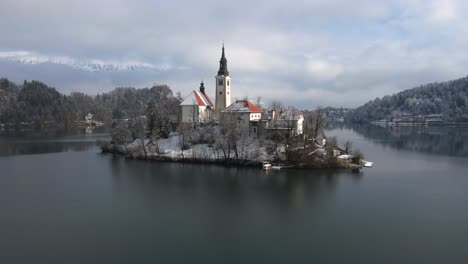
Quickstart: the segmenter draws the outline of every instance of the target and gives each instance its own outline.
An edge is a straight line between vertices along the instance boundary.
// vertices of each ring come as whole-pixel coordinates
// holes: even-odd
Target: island
[[[260,97],[255,104],[247,98],[231,101],[232,81],[228,70],[225,49],[223,44],[218,73],[215,77],[215,101],[212,101],[202,81],[199,88],[189,93],[185,98],[181,98],[178,111],[163,101],[157,102],[152,99],[146,104],[145,115],[131,119],[115,120],[113,124],[112,141],[100,143],[102,151],[124,155],[130,158],[153,160],[175,161],[257,166],[264,164],[264,169],[275,168],[350,168],[355,170],[372,164],[363,160],[363,154],[357,149],[352,150],[352,143],[348,141],[339,148],[336,137],[327,138],[324,132],[326,121],[326,113],[320,109],[304,112],[276,101],[267,107],[262,107]]]
[[[353,150],[349,141],[345,144],[345,148],[338,147],[336,138],[318,140],[311,138],[306,134],[296,135],[282,129],[274,129],[264,136],[258,136],[241,132],[223,124],[213,123],[191,126],[182,124],[177,131],[172,133],[167,137],[155,137],[149,134],[137,136],[139,129],[130,124],[131,129],[127,129],[120,125],[114,129],[111,141],[99,142],[102,152],[122,155],[128,158],[150,160],[221,164],[225,165],[260,166],[266,163],[271,164],[273,169],[298,168],[343,168],[358,169],[372,165],[363,160],[363,154],[357,149]]]

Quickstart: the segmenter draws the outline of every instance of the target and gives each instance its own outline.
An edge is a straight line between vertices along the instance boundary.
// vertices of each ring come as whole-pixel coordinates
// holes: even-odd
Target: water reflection
[[[140,161],[136,160],[126,160],[117,156],[112,158],[111,169],[117,191],[127,191],[135,193],[145,193],[151,195],[156,193],[175,192],[179,195],[190,195],[196,199],[215,201],[223,201],[233,205],[238,205],[258,199],[265,199],[279,203],[286,201],[295,204],[300,204],[306,200],[310,202],[316,199],[330,197],[337,187],[340,177],[346,174],[359,181],[360,176],[351,174],[345,171],[335,170],[293,170],[273,171],[267,174],[259,168],[247,168],[235,167],[227,168],[223,166]]]
[[[95,148],[96,142],[98,140],[104,140],[110,138],[105,128],[95,130],[91,133],[86,129],[73,128],[75,129],[59,129],[37,130],[5,131],[0,132],[0,156],[22,155],[29,154],[36,154],[60,152],[75,151],[87,151]]]
[[[341,139],[350,139],[379,165],[365,172],[365,177],[343,171],[297,170],[273,171],[267,175],[259,168],[228,168],[221,166],[127,160],[121,157],[90,152],[71,152],[49,155],[27,155],[12,157],[0,157],[0,200],[5,202],[0,204],[0,226],[5,227],[0,240],[4,263],[67,263],[71,256],[80,263],[186,263],[188,259],[197,263],[288,263],[293,259],[301,263],[398,263],[406,261],[410,263],[466,263],[467,228],[468,218],[466,207],[468,180],[464,158],[431,156],[405,151],[385,151],[379,144],[394,140],[389,134],[380,137],[369,135],[375,143],[349,129],[329,131]],[[43,142],[54,142],[87,144],[93,140],[84,135],[70,135],[53,138],[44,138]],[[38,142],[42,140],[11,138],[10,140]],[[394,250],[403,253],[395,258]]]
[[[468,128],[446,127],[382,127],[371,125],[358,125],[348,127],[372,142],[400,150],[408,150],[428,153],[440,155],[457,156],[468,156]]]

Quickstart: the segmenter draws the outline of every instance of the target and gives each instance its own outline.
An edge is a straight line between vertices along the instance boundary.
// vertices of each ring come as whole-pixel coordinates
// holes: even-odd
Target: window
[[[227,81],[227,86],[231,85],[230,84],[230,81],[228,79]]]
[[[220,91],[219,94],[222,95],[222,91]]]
[[[218,85],[223,85],[223,80],[222,79],[218,81]]]
[[[229,92],[227,92],[227,95],[229,95]]]

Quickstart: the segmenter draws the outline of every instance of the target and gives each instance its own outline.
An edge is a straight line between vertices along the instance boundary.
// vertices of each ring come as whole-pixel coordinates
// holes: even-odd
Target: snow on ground
[[[164,156],[170,157],[172,158],[176,158],[181,156],[181,151],[179,145],[180,138],[177,134],[166,139],[159,139],[156,144],[159,148],[159,153],[155,153],[153,154],[158,154]]]
[[[225,159],[225,154],[222,149],[216,144],[210,146],[207,144],[197,144],[191,145],[189,149],[182,151],[180,147],[180,135],[172,135],[171,137],[164,139],[160,139],[156,142],[152,142],[148,140],[144,141],[148,156],[162,156],[172,158],[191,158],[212,160],[217,159]],[[249,137],[244,138],[241,138],[237,144],[238,148],[238,159],[256,161],[274,160],[274,153],[268,153],[267,149],[274,149],[272,141]],[[144,154],[142,147],[142,143],[140,139],[136,139],[135,141],[127,145],[128,150],[136,155],[140,155]],[[229,158],[236,158],[234,150],[230,150]]]

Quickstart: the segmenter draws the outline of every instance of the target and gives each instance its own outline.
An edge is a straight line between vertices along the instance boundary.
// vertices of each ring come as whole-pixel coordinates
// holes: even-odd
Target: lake
[[[343,142],[348,139],[365,154],[366,159],[374,162],[374,167],[357,174],[341,170],[287,170],[265,173],[259,168],[230,168],[214,165],[185,164],[130,160],[108,154],[101,154],[93,142],[109,138],[105,131],[86,134],[82,131],[4,133],[0,138],[0,263],[326,263],[468,263],[468,130],[459,128],[387,128],[360,126],[351,128],[335,126],[327,135],[335,135]]]

